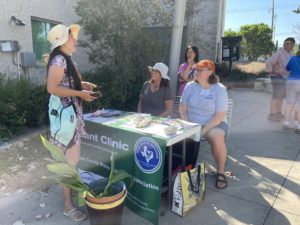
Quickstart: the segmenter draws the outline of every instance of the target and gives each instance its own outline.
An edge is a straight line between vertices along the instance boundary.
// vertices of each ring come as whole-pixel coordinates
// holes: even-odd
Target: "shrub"
[[[220,78],[221,82],[232,82],[243,83],[250,82],[257,78],[267,77],[267,73],[264,71],[263,71],[256,73],[249,72],[243,71],[240,69],[236,67],[232,69],[231,74],[230,73],[229,69],[227,64],[223,62],[223,63],[218,65],[217,67],[217,71],[216,71]]]
[[[136,107],[141,87],[144,82],[149,79],[149,74],[147,70],[148,65],[154,65],[155,62],[163,62],[167,64],[167,59],[169,46],[171,33],[166,30],[158,32],[153,32],[153,29],[147,29],[156,25],[167,25],[171,20],[172,11],[167,7],[172,1],[168,0],[163,2],[158,0],[150,1],[143,1],[135,0],[131,1],[105,0],[96,1],[80,0],[76,9],[76,11],[80,18],[80,22],[83,26],[86,37],[86,41],[80,41],[81,46],[85,47],[89,56],[89,60],[98,66],[96,72],[85,74],[84,79],[100,85],[103,97],[85,106],[85,110],[92,110],[103,107],[117,108],[129,111],[136,110]],[[165,40],[162,36],[166,37]]]
[[[7,80],[2,79],[0,82],[0,106],[1,104],[0,113],[0,138],[10,138],[14,135],[18,134],[23,131],[27,127],[37,127],[46,123],[47,119],[46,117],[47,113],[47,100],[48,96],[46,90],[44,86],[37,86],[33,84],[29,81],[25,79],[17,80]]]
[[[87,73],[83,75],[83,80],[91,82],[99,86],[99,88],[103,95],[102,97],[96,100],[89,103],[84,103],[83,108],[85,112],[91,112],[97,109],[106,108],[113,108],[128,111],[136,111],[137,103],[139,95],[140,89],[142,85],[146,78],[141,74],[139,77],[138,75],[134,76],[129,80],[119,79],[121,78],[118,73],[112,71],[108,68],[103,68],[93,72]]]

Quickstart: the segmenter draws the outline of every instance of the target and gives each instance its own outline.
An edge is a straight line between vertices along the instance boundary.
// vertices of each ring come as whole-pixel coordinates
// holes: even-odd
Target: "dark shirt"
[[[158,91],[152,92],[150,88],[150,82],[146,81],[143,86],[140,93],[141,101],[141,109],[142,113],[148,113],[155,116],[159,116],[161,114],[166,110],[165,105],[165,101],[172,100],[172,95],[170,86],[168,87],[160,87]]]

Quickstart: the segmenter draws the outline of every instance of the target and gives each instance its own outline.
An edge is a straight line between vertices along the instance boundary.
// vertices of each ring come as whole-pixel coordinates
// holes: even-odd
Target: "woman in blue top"
[[[291,57],[291,58],[286,66],[286,70],[291,72],[290,73],[288,79],[286,83],[286,103],[287,101],[285,112],[285,120],[283,124],[283,129],[291,127],[290,121],[294,118],[293,112],[295,107],[297,103],[297,96],[300,96],[300,49],[295,56]],[[300,117],[299,108],[297,114],[296,128],[295,132],[300,134]]]
[[[224,175],[224,170],[227,151],[225,141],[225,136],[228,130],[228,127],[226,119],[226,113],[228,102],[228,97],[226,87],[219,83],[216,75],[215,74],[215,66],[213,62],[209,60],[203,60],[194,65],[195,71],[194,75],[195,77],[194,81],[188,83],[185,88],[181,97],[180,112],[181,118],[187,121],[201,124],[203,127],[201,134],[205,137],[211,146],[212,154],[216,163],[217,169],[216,188],[222,189],[227,187],[226,177]],[[194,152],[192,154],[196,162],[199,148],[194,148]]]

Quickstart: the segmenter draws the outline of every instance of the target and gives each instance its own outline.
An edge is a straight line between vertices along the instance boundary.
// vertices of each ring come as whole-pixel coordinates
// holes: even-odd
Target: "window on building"
[[[56,25],[56,23],[53,23],[48,21],[44,21],[36,19],[32,19],[31,21],[32,27],[32,33],[33,47],[33,51],[36,55],[36,59],[38,64],[40,65],[44,64],[43,59],[43,55],[47,54],[50,50],[50,46],[51,46],[47,39],[47,35],[49,31],[52,27]]]

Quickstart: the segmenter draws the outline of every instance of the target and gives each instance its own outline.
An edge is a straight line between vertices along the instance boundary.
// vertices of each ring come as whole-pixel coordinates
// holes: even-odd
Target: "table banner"
[[[146,134],[128,131],[109,126],[89,121],[85,121],[87,134],[82,138],[81,151],[81,156],[79,166],[82,179],[87,183],[94,180],[98,176],[108,177],[109,173],[111,152],[115,152],[115,165],[116,169],[121,169],[126,171],[132,175],[134,183],[132,187],[128,189],[128,194],[126,200],[126,206],[138,215],[144,218],[154,224],[158,224],[159,220],[159,214],[162,182],[163,178],[163,172],[166,149],[166,140],[154,137]]]

